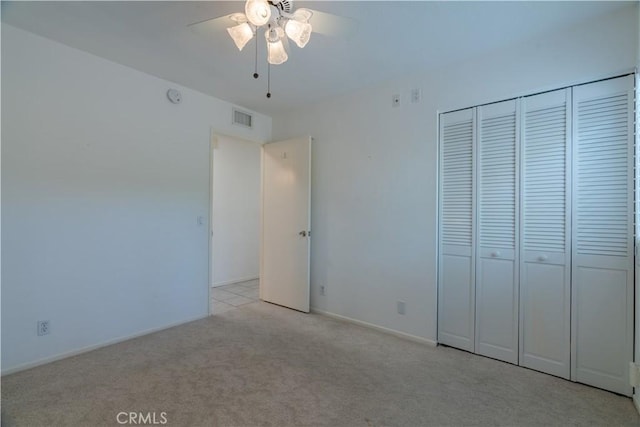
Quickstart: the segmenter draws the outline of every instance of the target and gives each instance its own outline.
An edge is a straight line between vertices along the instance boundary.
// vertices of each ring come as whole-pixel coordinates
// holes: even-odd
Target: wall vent
[[[234,108],[233,111],[233,124],[239,125],[248,128],[252,128],[252,115],[248,113]]]

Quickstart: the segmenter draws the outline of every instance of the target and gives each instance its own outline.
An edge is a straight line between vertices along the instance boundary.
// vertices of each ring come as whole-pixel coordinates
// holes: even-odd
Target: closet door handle
[[[500,251],[495,251],[491,253],[491,257],[495,258],[500,257],[501,254]]]
[[[541,255],[537,257],[537,260],[540,262],[544,262],[548,260],[548,256],[546,255]]]

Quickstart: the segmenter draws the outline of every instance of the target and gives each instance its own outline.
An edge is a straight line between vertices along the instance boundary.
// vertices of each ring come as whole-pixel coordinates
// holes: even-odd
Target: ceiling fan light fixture
[[[233,27],[227,28],[229,34],[233,40],[238,49],[241,51],[248,42],[253,38],[254,34],[253,29],[249,23],[245,22]]]
[[[289,20],[285,26],[285,31],[287,36],[296,43],[297,47],[304,48],[309,41],[312,31],[311,25],[307,22],[302,22],[295,20]]]
[[[271,8],[267,0],[247,0],[245,6],[245,10],[246,16],[249,21],[250,22],[257,27],[259,27],[268,23],[271,17]]]
[[[266,28],[264,35],[266,40],[267,56],[267,98],[271,98],[270,85],[270,65],[281,65],[288,60],[289,38],[300,48],[304,48],[309,42],[313,29],[309,21],[315,13],[311,10],[304,8],[293,10],[293,0],[245,0],[245,13],[233,13],[220,18],[235,23],[226,30],[237,47],[241,51],[253,37],[257,35],[259,30]],[[256,80],[259,76],[258,69],[258,42],[256,38],[255,49],[255,66],[253,76]],[[200,22],[203,24],[210,20]]]

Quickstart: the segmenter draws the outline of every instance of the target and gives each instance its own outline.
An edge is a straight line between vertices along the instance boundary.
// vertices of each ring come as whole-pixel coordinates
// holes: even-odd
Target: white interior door
[[[311,137],[305,137],[265,144],[262,151],[262,236],[261,255],[260,296],[262,300],[305,312],[309,312],[310,294],[310,203]]]
[[[476,274],[476,302],[475,347],[476,353],[516,364],[518,363],[518,303],[519,299],[518,276],[518,253],[515,248],[518,240],[518,221],[519,205],[517,201],[519,192],[518,183],[519,125],[516,99],[477,107],[478,149],[477,184],[478,228]]]
[[[633,138],[633,75],[575,87],[573,93],[573,203],[572,286],[572,379],[629,396],[632,391],[628,379],[629,364],[633,357],[633,281],[634,265],[633,194],[634,151]]]
[[[440,115],[440,220],[438,298],[438,339],[441,343],[469,351],[474,351],[475,298],[475,260],[473,248],[474,243],[473,176],[473,160],[475,108]]]
[[[570,283],[571,278],[570,213],[570,180],[571,160],[569,139],[571,132],[571,89],[565,89],[523,98],[522,103],[521,196],[522,228],[520,276],[520,365],[566,378],[570,377]]]

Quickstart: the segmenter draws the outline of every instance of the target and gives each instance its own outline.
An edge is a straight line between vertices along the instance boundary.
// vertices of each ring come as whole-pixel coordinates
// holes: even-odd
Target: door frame
[[[213,192],[214,164],[214,150],[217,146],[219,136],[223,137],[240,140],[255,144],[261,148],[266,143],[255,139],[238,136],[218,131],[215,127],[211,126],[209,138],[209,202],[208,245],[208,268],[207,291],[207,297],[208,317],[213,315],[211,306],[213,278],[214,269],[213,256],[213,206],[214,196]],[[260,218],[260,227],[262,227],[262,178],[260,184],[260,208],[259,212]],[[260,246],[259,262],[261,265],[262,257],[262,249]],[[262,170],[262,153],[260,167]],[[261,296],[261,287],[258,288]],[[260,230],[260,238],[261,236],[261,228]]]

